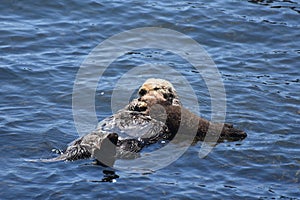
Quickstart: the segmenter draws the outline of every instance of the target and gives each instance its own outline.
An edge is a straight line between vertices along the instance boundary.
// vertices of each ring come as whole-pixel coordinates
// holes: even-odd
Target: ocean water
[[[13,1],[3,0],[0,5],[0,135],[1,164],[0,169],[0,199],[80,199],[84,198],[103,199],[257,199],[300,199],[300,20],[300,1],[267,1],[263,0],[251,1],[232,1],[228,0],[208,2],[200,1],[91,1]],[[73,88],[78,70],[93,49],[100,43],[117,34],[133,29],[144,27],[166,28],[186,35],[199,43],[209,55],[216,65],[221,76],[226,92],[226,121],[246,131],[248,136],[245,140],[237,142],[227,142],[219,144],[204,158],[199,158],[198,154],[202,143],[193,144],[181,157],[162,169],[146,172],[129,172],[93,165],[91,160],[47,163],[30,161],[35,159],[55,157],[54,149],[62,150],[73,140],[79,137],[73,117],[72,106]],[[147,64],[172,68],[188,81],[197,96],[201,116],[210,119],[212,111],[209,92],[199,73],[188,62],[177,55],[157,49],[143,49],[131,52],[116,59],[102,76],[97,86],[95,101],[96,113],[98,121],[112,114],[111,98],[117,82],[127,73],[136,66],[147,68]],[[152,76],[172,78],[176,87],[178,75],[167,72],[164,74],[153,72]],[[131,88],[137,89],[144,75],[131,77],[132,83]],[[182,97],[189,98],[189,93]]]

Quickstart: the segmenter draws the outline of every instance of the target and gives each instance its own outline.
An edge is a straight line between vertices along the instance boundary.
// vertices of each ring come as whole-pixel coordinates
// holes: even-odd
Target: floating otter
[[[192,136],[195,141],[203,141],[209,131],[210,136],[214,136],[218,131],[221,131],[220,137],[217,138],[219,143],[225,140],[232,141],[236,141],[244,139],[247,135],[242,131],[235,128],[229,124],[224,124],[212,123],[194,114],[183,107],[173,86],[170,82],[160,79],[148,79],[141,87],[138,92],[139,98],[133,100],[123,109],[111,116],[106,118],[99,123],[96,130],[74,141],[66,150],[63,154],[51,161],[64,160],[74,160],[88,158],[96,158],[102,164],[109,166],[114,165],[114,159],[121,158],[133,158],[137,157],[139,152],[146,146],[157,142],[161,140],[171,141],[180,129],[181,133],[179,139],[182,140],[186,136]]]

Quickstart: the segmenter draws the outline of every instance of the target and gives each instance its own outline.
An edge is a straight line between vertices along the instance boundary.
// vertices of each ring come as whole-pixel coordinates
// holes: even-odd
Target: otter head
[[[152,78],[147,80],[146,81],[140,88],[138,92],[140,98],[138,99],[141,103],[141,105],[144,104],[144,106],[151,106],[155,104],[163,104],[176,105],[180,105],[180,102],[177,94],[176,91],[173,86],[169,81],[161,79],[156,79]]]
[[[165,105],[171,105],[180,106],[181,104],[177,95],[176,91],[173,86],[169,81],[161,79],[156,79],[152,78],[145,81],[138,91],[139,98],[134,100],[129,104],[128,108],[129,110],[138,111],[147,111],[147,110],[154,105],[160,104],[164,106]]]

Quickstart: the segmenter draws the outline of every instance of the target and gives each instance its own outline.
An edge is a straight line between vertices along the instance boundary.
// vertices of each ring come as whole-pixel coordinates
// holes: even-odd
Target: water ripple
[[[201,2],[195,1],[150,1],[144,2],[130,1],[121,3],[117,1],[84,1],[72,0],[67,2],[45,1],[3,1],[0,6],[0,54],[0,135],[1,166],[0,175],[1,199],[53,199],[103,198],[114,199],[151,198],[228,199],[299,199],[300,151],[298,131],[300,127],[299,68],[299,3],[295,1],[264,1],[266,0]],[[56,156],[54,149],[61,150],[65,149],[68,143],[78,137],[72,117],[72,96],[74,80],[81,63],[95,46],[109,37],[126,30],[146,26],[153,26],[173,29],[188,35],[200,43],[215,61],[224,81],[227,98],[227,112],[226,121],[231,122],[248,133],[248,137],[244,141],[219,144],[206,158],[198,159],[198,152],[202,143],[191,146],[181,158],[167,167],[156,172],[129,174],[119,171],[112,172],[100,166],[93,165],[91,160],[71,162],[42,163],[31,161]],[[104,77],[99,83],[96,94],[96,107],[99,120],[111,114],[110,101],[114,85],[122,75],[134,66],[151,63],[169,66],[183,74],[191,84],[199,100],[201,114],[209,119],[211,112],[210,96],[204,82],[196,71],[184,60],[178,56],[156,49],[145,49],[131,52],[118,58],[105,73]],[[190,94],[186,94],[186,98],[190,98]]]

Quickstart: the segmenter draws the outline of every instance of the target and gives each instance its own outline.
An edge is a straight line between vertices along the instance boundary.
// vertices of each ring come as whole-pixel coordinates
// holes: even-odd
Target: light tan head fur
[[[156,104],[160,104],[162,103],[170,105],[180,105],[180,102],[177,94],[176,91],[173,86],[169,81],[162,79],[156,79],[153,78],[146,80],[140,88],[138,92],[139,98],[134,101],[134,110],[143,111]]]
[[[141,101],[157,103],[158,102],[168,102],[171,104],[179,104],[179,100],[176,91],[173,86],[169,81],[161,79],[156,79],[152,78],[147,80],[146,81],[140,88],[138,93]],[[157,102],[152,102],[155,101]]]

